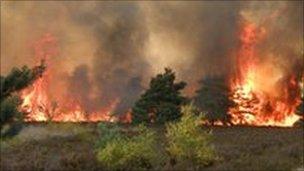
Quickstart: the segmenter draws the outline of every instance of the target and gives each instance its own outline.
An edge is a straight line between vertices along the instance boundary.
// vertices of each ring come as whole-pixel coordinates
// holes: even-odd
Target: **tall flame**
[[[59,104],[51,100],[49,91],[50,81],[53,75],[51,68],[51,58],[58,55],[57,40],[50,34],[46,34],[38,41],[34,45],[35,54],[35,58],[43,62],[47,62],[47,68],[43,76],[38,79],[29,87],[25,89],[20,92],[23,102],[21,106],[21,110],[26,114],[25,121],[30,122],[36,121],[38,122],[43,121],[66,122],[91,122],[106,121],[113,122],[117,121],[124,122],[131,122],[131,117],[129,112],[125,115],[121,115],[120,117],[112,115],[112,111],[114,110],[116,106],[119,101],[119,99],[114,100],[110,105],[106,107],[101,109],[97,112],[87,113],[76,100],[70,100],[74,98],[70,98],[61,100],[65,104]]]
[[[232,124],[238,124],[260,126],[292,126],[301,117],[295,114],[296,108],[300,102],[300,97],[299,86],[294,75],[289,75],[285,80],[281,77],[282,73],[276,71],[268,65],[268,68],[262,65],[257,55],[256,48],[259,41],[263,39],[266,33],[265,29],[257,26],[251,23],[244,23],[240,35],[241,46],[237,55],[237,72],[233,77],[231,81],[230,88],[232,92],[230,99],[236,104],[229,109]]]

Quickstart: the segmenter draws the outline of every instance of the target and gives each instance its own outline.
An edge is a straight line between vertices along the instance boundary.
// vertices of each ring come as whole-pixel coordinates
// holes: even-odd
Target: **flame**
[[[240,35],[241,46],[238,52],[237,59],[237,72],[233,75],[230,85],[231,94],[230,98],[235,104],[228,112],[231,117],[231,124],[236,125],[269,126],[279,126],[286,127],[291,126],[302,117],[295,114],[296,108],[300,102],[300,96],[299,85],[294,75],[287,75],[276,69],[269,63],[264,64],[260,62],[256,50],[256,45],[266,36],[266,30],[251,23],[244,23]],[[114,100],[107,106],[95,112],[88,113],[76,99],[66,96],[63,98],[54,98],[54,94],[50,92],[50,84],[53,73],[52,66],[50,62],[52,57],[58,55],[58,51],[56,39],[50,34],[46,34],[43,38],[34,44],[35,56],[37,60],[48,63],[47,69],[40,78],[35,81],[33,85],[21,91],[20,94],[23,101],[20,109],[26,114],[25,121],[29,122],[37,121],[42,122],[46,121],[63,122],[97,122],[101,121],[130,123],[132,119],[131,111],[119,116],[112,114],[114,110],[119,102],[118,98]],[[224,123],[221,121],[210,122],[205,120],[202,124],[222,126],[225,125],[230,126],[230,123]]]
[[[120,122],[131,123],[131,113],[129,112],[124,115],[118,116],[112,115],[112,112],[115,108],[119,101],[119,99],[113,100],[110,105],[95,112],[88,113],[81,107],[80,103],[76,100],[70,100],[74,98],[57,99],[56,102],[52,101],[49,90],[50,90],[50,86],[51,79],[53,75],[51,68],[52,66],[50,62],[52,57],[58,55],[57,40],[50,34],[46,34],[38,41],[34,43],[35,58],[43,62],[49,62],[46,70],[43,75],[39,78],[29,87],[25,89],[20,92],[21,97],[23,100],[21,107],[21,111],[25,112],[25,122],[42,122],[46,121],[63,122],[97,122],[101,121],[114,122]],[[61,102],[63,103],[58,103],[57,101]]]
[[[279,126],[283,127],[294,126],[292,125],[302,117],[295,114],[296,108],[300,102],[300,97],[299,86],[294,75],[289,75],[284,77],[280,70],[275,70],[271,63],[267,63],[264,65],[260,62],[256,51],[257,45],[266,35],[265,29],[248,22],[244,24],[240,33],[240,38],[241,46],[238,52],[237,59],[237,73],[233,77],[230,84],[231,94],[230,99],[236,104],[228,110],[231,117],[231,123],[235,125],[241,124],[242,125],[265,126]]]

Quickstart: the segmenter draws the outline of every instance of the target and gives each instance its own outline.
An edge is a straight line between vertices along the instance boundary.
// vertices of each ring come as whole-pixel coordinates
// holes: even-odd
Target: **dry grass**
[[[266,128],[244,127],[233,127],[223,128],[219,127],[217,128],[213,128],[214,138],[214,143],[219,155],[223,159],[210,168],[212,170],[294,170],[298,168],[303,168],[304,161],[304,133],[303,128]]]
[[[1,170],[82,170],[101,170],[103,169],[97,161],[95,157],[94,144],[98,135],[95,130],[95,124],[40,124],[36,125],[29,125],[15,138],[1,142]],[[303,128],[265,128],[243,127],[210,127],[204,129],[211,129],[214,135],[213,144],[214,144],[220,159],[205,170],[299,170],[303,168],[304,142],[303,136],[304,132]],[[163,128],[157,127],[157,131],[163,139]]]

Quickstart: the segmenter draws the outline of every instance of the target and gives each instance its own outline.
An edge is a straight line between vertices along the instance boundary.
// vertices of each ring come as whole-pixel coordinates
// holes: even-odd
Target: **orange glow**
[[[90,113],[86,112],[76,100],[70,100],[74,98],[57,99],[55,103],[50,95],[49,88],[51,79],[53,75],[50,63],[47,63],[47,68],[42,77],[38,79],[29,87],[25,89],[20,92],[21,97],[23,100],[21,107],[21,111],[25,112],[25,122],[42,122],[46,121],[63,122],[97,122],[101,121],[114,122],[120,122],[131,123],[131,114],[129,111],[126,115],[116,116],[112,115],[112,113],[119,101],[119,99],[112,101],[111,104],[106,107],[101,109],[97,112]],[[45,36],[34,44],[35,55],[36,59],[45,62],[49,62],[52,57],[58,54],[57,43],[55,38],[50,34],[46,34]],[[62,102],[61,104],[57,102]]]
[[[238,52],[237,61],[237,71],[231,80],[230,88],[231,90],[231,94],[230,99],[236,104],[228,110],[231,117],[231,123],[235,125],[271,126],[280,126],[285,127],[294,126],[292,125],[302,117],[295,114],[296,108],[300,102],[300,95],[299,86],[294,75],[285,75],[283,80],[283,72],[275,70],[271,63],[263,64],[259,61],[256,50],[256,46],[259,42],[265,36],[266,32],[263,28],[260,28],[251,23],[244,23],[240,35],[241,46]]]

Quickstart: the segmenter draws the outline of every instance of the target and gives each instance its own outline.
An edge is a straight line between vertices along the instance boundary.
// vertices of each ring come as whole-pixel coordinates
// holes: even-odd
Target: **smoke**
[[[153,3],[148,3],[144,5],[149,26],[150,38],[148,43],[147,54],[148,60],[151,64],[154,73],[159,72],[166,66],[171,66],[176,70],[179,78],[188,82],[187,94],[193,94],[198,87],[197,82],[205,76],[211,74],[216,75],[226,73],[230,70],[232,63],[228,56],[232,51],[235,46],[236,40],[236,32],[238,17],[240,6],[239,2],[157,2]]]
[[[83,109],[87,109],[89,111],[93,110],[95,105],[94,104],[92,99],[91,98],[90,94],[92,91],[92,83],[88,76],[88,67],[85,65],[80,65],[78,66],[77,66],[70,77],[68,77],[68,92],[70,97],[76,100],[76,102],[77,102],[83,106],[81,106]]]
[[[304,55],[303,48],[303,1],[294,1],[292,2],[281,2],[277,3],[271,2],[265,2],[261,3],[253,2],[246,6],[241,12],[241,16],[245,19],[256,24],[257,27],[264,31],[263,37],[257,48],[257,57],[259,57],[260,65],[259,71],[262,76],[263,80],[260,81],[264,83],[263,89],[274,94],[275,86],[281,86],[288,83],[292,76],[296,76],[296,78],[299,82],[303,74],[304,66],[303,60]]]
[[[113,3],[100,4],[95,7],[96,15],[101,17],[94,20],[81,20],[80,23],[83,24],[88,25],[97,39],[98,46],[94,56],[92,69],[95,85],[97,88],[97,100],[100,104],[107,105],[118,97],[119,99],[118,111],[122,112],[124,106],[126,106],[125,110],[129,108],[130,106],[139,95],[143,89],[141,87],[141,78],[146,75],[146,71],[150,70],[147,63],[143,58],[144,47],[148,34],[145,23],[138,5],[126,2],[118,6]]]
[[[288,73],[295,68],[299,68],[300,67],[295,65],[303,64],[303,23],[303,1],[294,1],[292,2],[280,2],[276,3],[272,2],[265,2],[261,3],[253,2],[245,8],[242,12],[242,16],[246,19],[255,23],[259,27],[265,30],[265,38],[260,44],[258,48],[261,59],[267,62],[270,60],[274,67],[278,68],[286,73]]]
[[[234,54],[238,44],[238,30],[241,20],[247,20],[266,29],[267,36],[259,46],[261,59],[268,66],[268,64],[280,73],[297,72],[292,68],[303,68],[296,66],[303,57],[303,2],[226,2],[222,1],[210,2],[100,2],[97,1],[83,2],[54,1],[25,2],[1,2],[1,74],[5,74],[14,66],[28,65],[32,66],[35,62],[32,47],[34,41],[46,33],[52,33],[58,40],[60,54],[52,59],[52,68],[56,68],[53,75],[52,82],[58,82],[52,86],[53,92],[63,88],[71,99],[77,99],[88,111],[93,111],[107,105],[113,101],[118,100],[117,112],[122,113],[130,107],[148,85],[150,78],[157,73],[162,72],[164,67],[171,67],[176,71],[178,79],[188,81],[187,95],[194,95],[195,90],[199,88],[198,81],[209,75],[227,75],[234,70]]]

